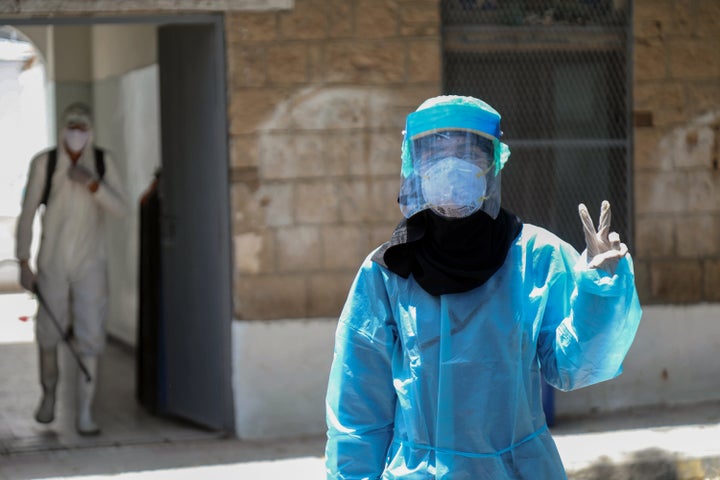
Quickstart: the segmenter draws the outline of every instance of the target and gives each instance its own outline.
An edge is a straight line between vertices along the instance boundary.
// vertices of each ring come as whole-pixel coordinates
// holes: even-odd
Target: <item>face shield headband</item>
[[[402,148],[402,165],[401,174],[405,179],[414,173],[411,144],[413,140],[436,131],[451,130],[467,131],[489,139],[493,142],[496,174],[503,168],[510,155],[509,147],[498,139],[502,134],[499,128],[500,116],[497,112],[484,109],[476,105],[458,104],[448,104],[444,105],[438,105],[411,113],[407,117]]]

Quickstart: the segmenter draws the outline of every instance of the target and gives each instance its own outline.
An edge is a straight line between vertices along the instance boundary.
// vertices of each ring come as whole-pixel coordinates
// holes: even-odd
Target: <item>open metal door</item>
[[[162,268],[161,283],[161,319],[164,356],[164,378],[161,382],[163,411],[213,429],[233,431],[231,375],[231,287],[226,109],[222,23],[218,23],[169,25],[158,28],[158,56],[160,81],[161,133],[162,150],[161,203]]]

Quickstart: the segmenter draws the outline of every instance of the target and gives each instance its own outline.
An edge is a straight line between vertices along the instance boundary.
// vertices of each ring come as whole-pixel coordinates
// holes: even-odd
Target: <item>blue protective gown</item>
[[[621,373],[623,360],[635,336],[641,315],[630,256],[621,260],[614,275],[587,268],[585,260],[568,244],[544,229],[526,224],[508,251],[504,265],[484,284],[468,292],[431,297],[411,276],[406,279],[371,261],[372,254],[368,256],[355,278],[337,327],[335,348],[326,401],[328,433],[326,469],[328,479],[562,479],[567,477],[546,423],[541,400],[541,375],[554,387],[567,391],[610,379]]]

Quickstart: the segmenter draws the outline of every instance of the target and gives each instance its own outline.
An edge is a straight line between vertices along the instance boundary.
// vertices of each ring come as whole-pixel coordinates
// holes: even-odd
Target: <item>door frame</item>
[[[11,13],[7,15],[0,14],[0,24],[12,26],[54,26],[75,25],[84,26],[118,24],[152,24],[159,28],[168,25],[199,24],[213,27],[215,34],[215,47],[218,51],[217,82],[216,87],[221,94],[224,105],[228,106],[226,67],[226,52],[224,22],[224,13],[162,14],[134,14],[86,16],[71,16],[53,17],[49,16],[13,17]],[[230,396],[224,417],[222,430],[229,433],[235,432],[235,424],[232,391],[232,348],[231,344],[232,334],[232,268],[229,266],[227,278],[219,279],[219,285],[226,291],[228,319],[221,318],[216,320],[222,323],[219,327],[226,329],[225,336],[227,343],[224,347],[227,351],[227,364],[223,366],[224,389],[228,391]],[[223,125],[223,133],[217,136],[221,140],[219,161],[223,161],[225,166],[222,170],[226,181],[217,187],[227,190],[228,205],[224,205],[227,224],[227,265],[232,266],[231,215],[229,201],[229,156],[228,119],[225,113]],[[165,176],[164,181],[173,181]],[[162,111],[160,128],[162,133]],[[75,15],[80,12],[70,12]],[[228,112],[226,107],[223,111]]]

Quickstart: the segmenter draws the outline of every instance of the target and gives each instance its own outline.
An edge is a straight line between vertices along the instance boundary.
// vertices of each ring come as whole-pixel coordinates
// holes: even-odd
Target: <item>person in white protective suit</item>
[[[47,305],[39,304],[36,322],[36,338],[39,349],[39,368],[42,398],[34,416],[39,423],[48,423],[54,420],[56,391],[59,375],[57,346],[62,339],[57,325],[53,325],[52,314],[62,330],[66,331],[72,326],[75,346],[91,377],[90,381],[78,374],[76,428],[80,434],[96,434],[100,431],[91,414],[96,385],[98,358],[105,346],[105,321],[108,296],[106,264],[106,239],[104,223],[107,212],[119,218],[125,214],[127,202],[116,168],[107,152],[103,152],[100,164],[94,143],[92,121],[89,107],[75,102],[63,114],[59,148],[39,153],[32,159],[17,227],[16,256],[20,263],[20,284],[30,292],[39,291]],[[37,277],[29,265],[33,231],[33,218],[43,202],[45,206],[41,219],[42,234],[37,257]]]
[[[610,233],[610,205],[603,201],[597,232],[583,203],[578,206],[588,248],[581,254],[551,232],[522,221],[500,206],[500,173],[509,156],[509,148],[500,141],[500,115],[488,104],[472,97],[442,96],[427,100],[407,117],[403,143],[399,204],[405,219],[398,225],[390,240],[368,255],[355,278],[338,323],[326,400],[327,439],[326,470],[328,479],[561,479],[567,476],[548,428],[542,405],[541,379],[565,392],[617,377],[637,330],[641,316],[630,254],[616,233]]]

